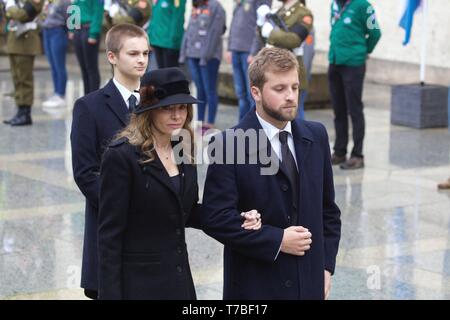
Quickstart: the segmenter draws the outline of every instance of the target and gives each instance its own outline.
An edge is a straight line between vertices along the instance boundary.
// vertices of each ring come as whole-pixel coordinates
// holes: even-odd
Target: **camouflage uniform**
[[[313,16],[310,10],[303,4],[299,1],[288,8],[282,6],[279,10],[275,12],[276,20],[280,22],[277,27],[274,28],[267,39],[263,39],[267,45],[271,45],[281,48],[292,50],[297,57],[299,64],[299,75],[300,85],[299,89],[304,90],[308,89],[308,82],[305,68],[303,62],[303,49],[301,46],[308,36],[313,26]]]

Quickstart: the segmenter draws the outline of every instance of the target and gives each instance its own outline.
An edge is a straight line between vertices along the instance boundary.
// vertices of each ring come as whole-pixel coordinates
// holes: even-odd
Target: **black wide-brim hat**
[[[141,98],[141,102],[138,107],[134,110],[134,114],[139,114],[149,110],[171,105],[182,104],[196,104],[202,102],[190,95],[189,83],[181,69],[176,67],[172,67],[170,68],[163,68],[147,72],[141,79],[141,88],[149,86],[153,86],[153,92],[151,97],[145,97],[146,99]]]

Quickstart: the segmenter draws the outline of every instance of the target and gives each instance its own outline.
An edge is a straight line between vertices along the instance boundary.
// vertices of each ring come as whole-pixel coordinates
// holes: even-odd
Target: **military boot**
[[[31,106],[19,106],[19,108],[18,112],[15,117],[14,117],[6,123],[10,124],[12,126],[21,126],[30,125],[32,124],[31,113]]]
[[[10,124],[12,120],[19,116],[21,112],[21,110],[18,106],[16,114],[10,119],[8,120],[3,120],[3,123],[8,124]]]

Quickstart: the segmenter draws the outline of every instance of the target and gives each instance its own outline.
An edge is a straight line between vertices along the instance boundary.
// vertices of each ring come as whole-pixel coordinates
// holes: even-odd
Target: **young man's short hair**
[[[140,37],[146,38],[148,43],[148,36],[145,30],[138,26],[132,24],[124,23],[122,24],[118,24],[112,27],[107,33],[105,39],[106,52],[112,51],[115,54],[119,54],[120,50],[122,49],[125,38]]]
[[[282,72],[289,71],[293,69],[299,70],[299,65],[296,57],[290,50],[274,47],[268,48],[263,48],[254,58],[248,69],[249,78],[250,86],[254,86],[262,90],[264,84],[267,80],[264,73],[271,71],[272,72]]]

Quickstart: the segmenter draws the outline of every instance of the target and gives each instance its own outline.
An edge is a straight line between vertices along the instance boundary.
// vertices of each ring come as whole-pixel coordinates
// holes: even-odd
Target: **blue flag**
[[[405,11],[400,21],[399,26],[405,30],[405,39],[404,37],[403,45],[407,45],[409,43],[410,39],[412,26],[413,22],[414,14],[417,9],[420,5],[421,4],[421,0],[407,0],[407,3]]]

